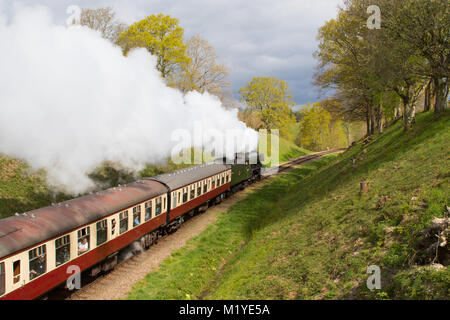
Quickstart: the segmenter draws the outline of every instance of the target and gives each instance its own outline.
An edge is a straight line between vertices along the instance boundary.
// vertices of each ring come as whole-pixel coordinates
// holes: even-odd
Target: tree
[[[131,25],[127,30],[119,35],[118,43],[123,49],[125,56],[131,49],[140,47],[145,48],[152,54],[157,56],[157,67],[164,79],[181,69],[181,66],[190,60],[186,55],[186,46],[183,42],[183,29],[178,24],[178,19],[172,18],[168,15],[159,14],[157,15],[151,15],[144,19]]]
[[[435,114],[437,117],[446,106],[448,93],[448,79],[450,75],[450,7],[447,0],[378,0],[380,6],[384,13],[385,21],[384,26],[392,40],[398,43],[408,43],[417,54],[426,59],[427,63],[423,64],[420,68],[416,68],[417,73],[423,77],[430,79],[433,85],[434,104]],[[427,92],[427,103],[431,101],[430,93]],[[428,92],[431,84],[427,84]]]
[[[357,116],[364,116],[367,124],[367,135],[375,133],[375,127],[381,134],[383,113],[386,108],[383,97],[394,92],[402,99],[404,127],[405,131],[412,125],[415,115],[416,102],[425,84],[425,78],[420,71],[426,69],[426,60],[418,47],[408,41],[404,41],[398,37],[396,29],[390,26],[392,22],[401,19],[403,5],[416,0],[379,0],[374,2],[370,0],[346,0],[344,9],[340,9],[337,19],[328,21],[319,31],[319,49],[316,55],[320,63],[318,72],[315,77],[315,84],[325,88],[333,88],[337,91],[336,97],[346,102],[346,108]],[[384,13],[380,30],[368,29],[366,25],[367,15],[367,8],[373,4],[380,4],[383,13],[390,12],[390,16]]]
[[[394,18],[401,14],[401,8],[408,0],[395,1],[386,3],[382,0],[382,4],[386,4],[382,8],[383,12],[391,10],[394,12],[386,14],[385,22],[382,25],[382,32],[377,33],[373,39],[369,39],[369,44],[371,47],[371,53],[367,59],[373,61],[373,72],[378,76],[378,87],[384,86],[385,91],[392,90],[401,98],[403,105],[403,120],[404,130],[408,130],[412,125],[415,118],[416,104],[425,84],[425,77],[419,72],[425,68],[426,62],[420,51],[411,42],[398,39],[395,32],[390,26]]]
[[[255,77],[244,87],[240,88],[239,92],[241,96],[241,101],[246,103],[251,109],[256,111],[263,124],[262,127],[266,129],[279,129],[281,134],[285,136],[289,136],[288,127],[295,122],[295,118],[291,109],[295,104],[289,92],[288,82],[273,77]]]
[[[299,124],[299,131],[296,140],[296,144],[309,150],[318,151],[328,148],[335,148],[348,146],[350,142],[350,136],[349,127],[344,125],[342,119],[339,114],[334,111],[332,113],[327,110],[332,105],[336,105],[338,102],[331,100],[324,100],[319,103],[309,104],[299,112],[302,114],[301,120]]]
[[[173,84],[175,86],[185,93],[189,91],[197,91],[202,93],[206,91],[217,96],[223,101],[227,93],[227,89],[231,83],[225,79],[229,73],[229,69],[225,66],[217,63],[217,55],[214,47],[209,44],[207,40],[203,39],[198,34],[186,40],[186,54],[189,59],[182,64],[182,69],[181,73],[174,75]]]
[[[115,12],[109,7],[104,8],[94,9],[82,9],[80,17],[80,24],[88,27],[101,33],[103,38],[107,39],[114,43],[117,41],[119,34],[126,30],[127,26],[125,24],[118,22],[115,18]]]
[[[258,130],[264,128],[264,124],[261,119],[257,111],[249,108],[244,110],[243,110],[238,113],[238,118],[239,120],[244,122],[247,126],[256,130]]]
[[[317,151],[325,149],[329,140],[329,126],[331,119],[331,115],[318,104],[316,104],[311,107],[310,105],[306,108],[300,112],[304,115],[300,124],[300,128],[299,133],[296,139],[297,144],[302,147],[310,150]]]
[[[315,75],[314,84],[324,89],[334,89],[336,98],[345,103],[345,110],[341,111],[353,116],[352,120],[366,120],[367,135],[372,134],[374,130],[372,97],[370,89],[374,78],[367,66],[367,62],[365,58],[368,53],[368,48],[367,43],[364,39],[366,31],[358,16],[352,15],[348,10],[340,9],[336,19],[332,19],[319,29],[318,37],[319,45],[318,49],[314,55],[318,60],[319,64]]]
[[[321,101],[320,104],[321,107],[330,114],[331,118],[331,124],[337,124],[337,127],[342,127],[345,132],[346,137],[347,141],[347,146],[351,144],[350,137],[351,133],[350,124],[352,121],[352,119],[346,111],[342,103],[338,99],[334,98],[329,98]]]

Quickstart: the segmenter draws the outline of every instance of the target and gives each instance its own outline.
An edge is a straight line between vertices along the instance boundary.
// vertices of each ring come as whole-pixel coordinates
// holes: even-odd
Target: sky
[[[50,8],[55,23],[63,25],[69,16],[66,11],[70,5],[77,5],[83,8],[96,8],[109,6],[114,9],[119,20],[128,24],[138,21],[149,15],[161,13],[177,18],[185,31],[185,37],[198,34],[210,42],[216,48],[220,61],[231,69],[229,79],[232,83],[234,98],[239,99],[238,90],[254,77],[261,76],[272,76],[287,81],[296,104],[301,105],[311,102],[321,100],[320,92],[312,84],[312,76],[317,62],[312,56],[317,47],[316,37],[318,28],[326,21],[336,16],[338,5],[342,5],[342,0],[220,0],[1,0],[3,14],[9,15],[14,5],[43,5]]]

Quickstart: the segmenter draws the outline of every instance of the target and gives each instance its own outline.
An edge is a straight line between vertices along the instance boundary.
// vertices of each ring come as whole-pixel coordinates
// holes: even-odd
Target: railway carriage
[[[237,162],[235,157],[235,164],[216,163],[204,164],[149,178],[81,197],[0,220],[0,299],[33,299],[41,296],[55,287],[65,284],[67,279],[77,272],[88,272],[92,277],[100,272],[110,270],[117,264],[119,252],[137,240],[144,247],[151,246],[161,235],[177,230],[185,218],[206,210],[208,206],[219,202],[231,192],[232,183],[241,184],[254,179],[258,174],[250,164],[246,163],[245,176],[233,179],[233,167]]]
[[[224,164],[212,163],[192,167],[146,179],[157,181],[167,187],[167,197],[170,204],[170,209],[167,215],[167,227],[169,231],[177,229],[183,221],[183,215],[189,212],[191,216],[198,211],[204,211],[212,200],[216,203],[220,201],[228,190],[230,190],[231,180],[231,166]]]
[[[76,266],[81,271],[107,260],[111,268],[117,260],[117,252],[141,236],[158,228],[165,220],[163,206],[159,215],[156,207],[159,200],[166,196],[166,188],[153,180],[135,182],[126,186],[113,188],[95,194],[89,195],[0,220],[0,264],[2,272],[0,276],[0,298],[15,299],[32,299],[38,297],[63,282],[73,274],[71,266]],[[133,227],[133,212],[140,208],[142,223]],[[84,238],[88,249],[84,252],[78,250],[78,244],[83,242]],[[39,273],[36,267],[43,264]]]

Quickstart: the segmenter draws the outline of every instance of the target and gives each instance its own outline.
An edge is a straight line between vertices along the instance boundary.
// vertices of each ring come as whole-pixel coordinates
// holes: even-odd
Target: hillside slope
[[[439,255],[422,250],[423,242],[419,232],[427,227],[434,217],[443,217],[445,205],[450,203],[449,172],[450,113],[448,109],[438,121],[434,121],[432,113],[418,114],[414,128],[404,134],[400,122],[389,128],[378,138],[366,144],[360,142],[343,154],[295,170],[288,174],[277,177],[270,184],[254,193],[233,207],[212,226],[165,262],[136,286],[129,295],[130,299],[360,299],[368,298],[413,299],[449,299],[450,273],[448,266],[448,245],[439,249]],[[377,264],[381,269],[381,290],[367,290],[367,267]],[[370,188],[366,193],[360,194],[361,181],[368,181]]]

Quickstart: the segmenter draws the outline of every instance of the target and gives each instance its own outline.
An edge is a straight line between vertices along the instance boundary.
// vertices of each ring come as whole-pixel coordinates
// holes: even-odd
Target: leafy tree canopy
[[[296,121],[291,109],[295,104],[290,94],[288,84],[286,81],[278,79],[274,77],[254,77],[247,85],[239,90],[241,97],[241,101],[246,103],[252,110],[255,110],[262,123],[262,128],[269,129],[279,129],[282,135],[289,136],[289,126]]]
[[[184,30],[179,25],[178,19],[173,18],[168,15],[159,14],[157,15],[151,15],[144,19],[131,25],[125,32],[121,33],[118,40],[118,44],[123,48],[124,54],[127,54],[131,49],[140,47],[145,48],[152,54],[157,56],[157,67],[164,78],[166,78],[181,68],[181,64],[188,62],[189,58],[186,55],[186,46],[183,42],[183,38]]]

